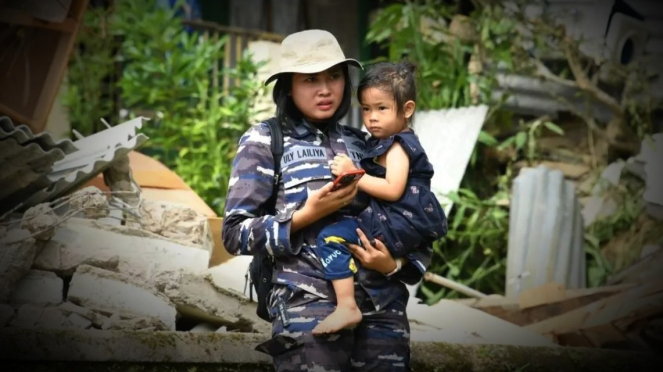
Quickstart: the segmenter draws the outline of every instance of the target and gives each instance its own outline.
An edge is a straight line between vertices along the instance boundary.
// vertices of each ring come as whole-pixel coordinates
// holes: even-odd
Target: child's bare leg
[[[314,335],[334,333],[357,324],[361,321],[362,315],[355,301],[354,294],[354,279],[352,276],[345,279],[331,280],[336,294],[337,304],[335,311],[317,325],[312,331]]]

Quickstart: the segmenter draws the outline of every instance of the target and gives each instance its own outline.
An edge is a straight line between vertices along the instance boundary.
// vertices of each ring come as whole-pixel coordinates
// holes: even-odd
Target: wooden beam
[[[57,23],[41,20],[23,11],[12,9],[0,9],[0,23],[4,23],[39,28],[53,30],[65,33],[72,33],[76,30],[78,23],[77,19],[67,18],[62,22]]]
[[[88,5],[88,0],[74,0],[71,5],[70,12],[77,20],[72,31],[62,36],[56,50],[48,75],[49,79],[44,84],[42,88],[40,97],[34,109],[34,115],[36,122],[36,126],[32,129],[37,133],[43,131],[47,123],[48,118],[69,62],[70,56],[77,37],[79,28]]]

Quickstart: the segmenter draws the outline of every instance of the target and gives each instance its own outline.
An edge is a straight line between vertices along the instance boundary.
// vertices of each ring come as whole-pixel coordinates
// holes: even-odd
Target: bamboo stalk
[[[431,282],[441,285],[474,298],[480,298],[478,299],[489,297],[485,294],[464,285],[453,281],[438,275],[428,272],[424,273],[424,279]]]

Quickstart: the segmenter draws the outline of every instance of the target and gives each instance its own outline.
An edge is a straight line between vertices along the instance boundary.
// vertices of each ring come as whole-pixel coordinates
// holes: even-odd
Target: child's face
[[[404,114],[399,115],[393,95],[389,92],[376,88],[367,88],[362,93],[362,112],[363,122],[369,132],[374,136],[380,139],[385,139],[408,128]]]

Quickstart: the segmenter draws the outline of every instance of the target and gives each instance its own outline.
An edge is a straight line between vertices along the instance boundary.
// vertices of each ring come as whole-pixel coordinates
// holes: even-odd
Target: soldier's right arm
[[[233,161],[231,175],[225,208],[222,236],[224,246],[229,253],[235,255],[251,255],[259,250],[266,249],[275,256],[297,254],[291,250],[290,237],[290,232],[292,213],[272,215],[262,215],[262,206],[270,197],[273,191],[274,173],[274,161],[270,148],[270,136],[266,125],[259,125],[251,128],[242,136],[239,142],[237,153]]]

